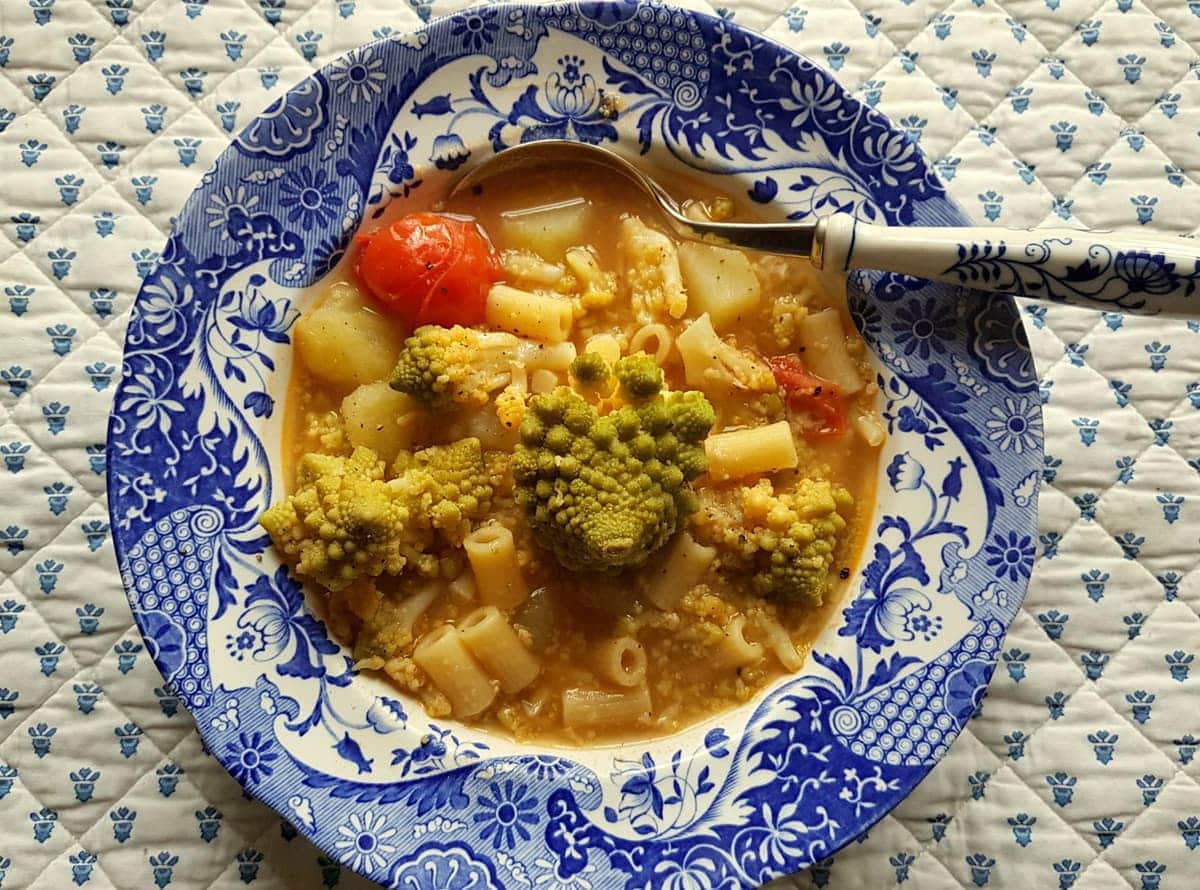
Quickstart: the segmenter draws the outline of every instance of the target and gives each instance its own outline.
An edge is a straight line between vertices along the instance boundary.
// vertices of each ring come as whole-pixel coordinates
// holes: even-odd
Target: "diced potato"
[[[679,266],[689,297],[689,309],[697,315],[708,313],[716,330],[729,330],[757,307],[761,297],[761,286],[749,258],[740,251],[693,242],[683,242],[678,245]]]
[[[501,217],[501,237],[506,246],[532,251],[547,260],[558,261],[569,247],[587,242],[592,213],[592,205],[587,199],[578,198],[521,210],[505,212]]]
[[[341,410],[347,437],[354,446],[365,446],[377,452],[381,458],[390,463],[400,451],[411,448],[424,418],[410,396],[393,390],[385,380],[360,386],[343,400]]]
[[[387,378],[395,366],[404,339],[393,322],[374,311],[367,305],[364,298],[349,285],[341,284],[334,287],[328,297],[314,309],[301,318],[295,328],[295,347],[310,372],[321,381],[348,389]]]
[[[797,330],[804,349],[804,358],[810,372],[836,385],[843,395],[852,395],[860,391],[866,384],[855,360],[848,352],[846,338],[840,313],[834,309],[827,309],[807,315],[797,323]]]

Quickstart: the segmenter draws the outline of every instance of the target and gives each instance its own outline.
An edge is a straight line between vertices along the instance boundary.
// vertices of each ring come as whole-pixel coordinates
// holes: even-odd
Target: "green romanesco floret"
[[[706,470],[703,442],[716,418],[712,408],[701,392],[661,394],[658,390],[605,415],[569,389],[561,387],[553,392],[532,397],[512,464],[516,498],[528,515],[536,540],[553,551],[559,562],[568,569],[612,574],[641,565],[675,533],[680,518],[695,508],[695,497],[688,482]]]
[[[405,342],[391,380],[392,388],[412,396],[430,408],[441,409],[455,405],[478,406],[486,403],[492,394],[510,383],[514,366],[520,366],[531,350],[539,345],[507,333],[482,331],[460,326],[446,327],[428,325],[416,329]]]
[[[407,504],[395,495],[384,480],[384,463],[369,448],[358,447],[347,458],[310,452],[299,461],[296,492],[267,510],[259,520],[283,557],[299,575],[309,577],[330,590],[341,590],[361,575],[399,574],[407,562],[401,546],[411,520]]]
[[[385,481],[385,464],[370,448],[358,447],[347,457],[309,453],[300,461],[295,492],[263,513],[260,522],[295,573],[333,591],[342,590],[359,578],[399,574],[409,568],[422,572],[436,565],[436,554],[431,552],[440,539],[459,544],[471,525],[487,513],[498,488],[508,483],[504,456],[483,453],[478,439],[468,438],[449,445],[428,448],[398,458],[395,477]]]
[[[603,391],[611,381],[612,375],[612,370],[610,366],[600,354],[591,351],[578,356],[569,367],[569,375],[576,387],[585,391]]]
[[[846,489],[824,480],[804,478],[784,491],[776,491],[771,481],[765,478],[753,486],[741,489],[738,497],[722,499],[721,494],[708,495],[692,518],[692,530],[698,541],[718,547],[720,569],[749,577],[754,592],[784,602],[805,602],[819,606],[828,587],[839,538],[846,526],[844,515],[851,511],[854,502]]]
[[[495,495],[508,487],[508,457],[498,452],[484,453],[479,438],[466,438],[447,445],[430,447],[413,453],[401,452],[393,467],[396,477],[388,485],[402,493],[410,510],[429,521],[432,527],[453,544],[460,546],[472,523],[483,519],[490,511]]]
[[[644,353],[639,353],[619,359],[614,366],[613,372],[618,381],[620,393],[625,400],[635,402],[655,396],[663,389],[663,373],[654,358]]]

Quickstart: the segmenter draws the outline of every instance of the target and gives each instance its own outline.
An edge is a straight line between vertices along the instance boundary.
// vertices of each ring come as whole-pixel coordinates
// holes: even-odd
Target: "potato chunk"
[[[569,247],[587,243],[592,214],[592,204],[584,198],[577,198],[556,203],[503,213],[501,217],[501,235],[506,246],[530,251],[551,262],[558,262]]]
[[[411,397],[393,390],[385,380],[360,386],[343,400],[341,410],[347,437],[354,446],[364,446],[372,449],[384,460],[390,463],[400,451],[411,448],[418,435],[424,418]]]
[[[347,389],[386,378],[395,366],[404,339],[394,323],[371,309],[363,297],[352,286],[343,283],[334,286],[328,297],[300,319],[295,328],[295,346],[302,360],[313,375],[323,382]]]
[[[692,242],[683,242],[678,245],[679,266],[689,297],[689,309],[698,316],[707,312],[716,330],[729,330],[756,308],[761,298],[761,286],[749,258],[740,251]]]

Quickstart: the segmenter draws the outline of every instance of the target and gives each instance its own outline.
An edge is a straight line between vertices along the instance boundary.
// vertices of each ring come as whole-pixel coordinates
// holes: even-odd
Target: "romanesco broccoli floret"
[[[698,541],[718,547],[720,569],[748,576],[755,592],[784,602],[804,601],[819,606],[827,589],[840,534],[846,527],[845,515],[854,504],[847,490],[824,480],[805,478],[786,490],[776,491],[770,480],[762,479],[755,486],[741,488],[740,498],[721,500],[719,494],[708,496],[692,518],[692,530]]]
[[[279,551],[299,575],[309,577],[330,590],[341,590],[361,575],[377,576],[383,573],[398,574],[407,562],[401,547],[411,519],[407,503],[395,496],[384,479],[384,464],[372,450],[360,446],[347,457],[310,453],[303,457],[298,468],[296,492],[270,508],[259,519]]]
[[[523,350],[535,345],[505,332],[486,332],[460,326],[448,327],[430,325],[417,328],[405,342],[391,380],[392,388],[410,395],[429,407],[437,409],[458,405],[478,406],[486,403],[492,394],[510,382],[514,366],[521,363]]]
[[[437,562],[431,551],[439,538],[459,544],[471,525],[486,514],[498,489],[508,483],[504,456],[483,453],[479,440],[470,438],[448,445],[430,447],[397,459],[395,479],[385,480],[384,464],[373,450],[358,446],[348,457],[309,453],[300,462],[295,493],[269,508],[259,520],[280,553],[299,576],[310,578],[330,591],[342,590],[359,578],[401,574],[407,567],[423,571]]]
[[[663,373],[654,358],[642,352],[619,359],[614,366],[613,372],[617,379],[622,397],[629,401],[634,402],[653,397],[663,389]]]
[[[429,447],[414,453],[402,452],[393,466],[396,476],[388,485],[401,493],[410,510],[429,521],[431,526],[452,543],[459,545],[470,529],[470,524],[484,518],[490,511],[495,494],[507,486],[507,458],[498,452],[484,453],[479,438],[466,438],[447,445]]]
[[[610,382],[612,375],[612,370],[608,363],[599,353],[592,352],[580,355],[569,365],[569,373],[572,380],[579,389],[590,391],[600,391]]]
[[[715,420],[713,409],[701,392],[661,394],[661,371],[656,388],[635,401],[605,415],[566,387],[532,398],[512,465],[517,501],[525,508],[537,540],[553,551],[559,562],[569,570],[614,573],[641,565],[675,533],[679,520],[695,508],[695,498],[688,482],[704,472],[706,465],[702,443]],[[622,361],[615,371],[622,374]]]

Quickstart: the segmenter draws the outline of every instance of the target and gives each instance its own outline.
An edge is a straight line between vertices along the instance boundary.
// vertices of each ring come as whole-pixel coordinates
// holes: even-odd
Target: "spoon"
[[[809,258],[816,268],[843,272],[855,269],[883,270],[991,292],[1097,309],[1180,317],[1200,317],[1200,242],[1190,238],[1052,227],[1040,228],[888,226],[862,222],[850,214],[839,213],[804,222],[715,222],[694,220],[685,215],[679,203],[655,180],[622,156],[606,148],[567,140],[543,140],[524,143],[495,154],[465,174],[455,185],[450,195],[462,194],[492,176],[522,168],[590,164],[623,176],[655,201],[674,233],[681,238]]]

